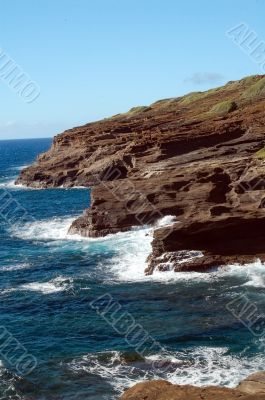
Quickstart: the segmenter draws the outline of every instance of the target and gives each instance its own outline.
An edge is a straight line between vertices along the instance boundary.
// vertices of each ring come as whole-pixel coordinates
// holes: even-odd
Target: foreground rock
[[[134,226],[157,223],[164,216],[170,215],[179,222],[163,228],[155,229],[152,252],[146,273],[151,274],[155,269],[164,270],[172,269],[176,270],[206,271],[213,267],[233,262],[245,263],[259,258],[265,262],[265,215],[264,211],[265,197],[265,98],[265,76],[254,76],[235,82],[231,82],[223,87],[201,93],[192,93],[187,96],[159,101],[147,107],[137,107],[124,114],[69,130],[56,137],[50,150],[39,157],[35,164],[21,172],[18,182],[32,187],[92,186],[91,207],[71,226],[70,233],[78,233],[84,236],[96,237],[127,230]],[[197,252],[198,257],[190,257],[190,250]]]
[[[237,389],[241,391],[242,392],[250,394],[261,394],[265,395],[265,373],[263,372],[259,372],[251,375],[240,383]]]
[[[160,380],[140,383],[125,391],[120,400],[234,400],[238,399],[243,400],[265,400],[265,392],[260,392],[260,381],[261,379],[263,386],[264,373],[259,373],[260,378],[257,378],[255,383],[251,386],[251,391],[248,391],[249,387],[240,385],[237,389],[232,389],[217,387],[211,387],[201,388],[188,385],[181,386],[179,385],[174,385],[166,381]]]

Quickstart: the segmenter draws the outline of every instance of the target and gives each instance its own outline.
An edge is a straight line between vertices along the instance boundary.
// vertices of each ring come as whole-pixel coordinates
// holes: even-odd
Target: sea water
[[[233,315],[227,305],[243,295],[256,307],[255,312],[262,313],[265,307],[265,266],[259,261],[244,267],[234,265],[208,273],[193,273],[155,272],[153,276],[145,276],[146,259],[151,250],[152,227],[144,227],[98,239],[86,239],[76,235],[69,235],[68,230],[73,220],[80,215],[90,202],[90,190],[83,188],[35,190],[13,184],[21,169],[32,163],[38,154],[48,149],[51,143],[50,139],[0,141],[0,192],[7,191],[27,213],[30,219],[22,224],[15,220],[11,222],[0,216],[0,292],[1,302],[0,323],[36,361],[36,367],[27,374],[20,373],[15,364],[4,352],[0,337],[0,399],[49,400],[77,399],[82,400],[117,399],[125,389],[140,381],[160,378],[181,384],[236,386],[240,380],[255,371],[264,369],[265,361],[262,335],[255,335],[246,323]],[[161,347],[152,354],[141,354],[91,305],[97,298],[106,294],[134,319]],[[153,368],[156,360],[168,363],[169,368]],[[170,223],[172,217],[168,216],[165,223]]]

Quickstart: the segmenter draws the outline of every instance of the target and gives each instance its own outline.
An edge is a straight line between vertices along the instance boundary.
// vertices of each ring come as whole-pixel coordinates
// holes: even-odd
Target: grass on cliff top
[[[155,106],[159,106],[165,104],[163,103],[168,103],[176,98],[165,98],[167,99],[162,99],[155,102],[150,105],[151,107]]]
[[[210,113],[215,114],[226,114],[236,110],[238,107],[236,102],[231,100],[227,100],[219,103],[215,105],[211,108]]]
[[[132,115],[146,111],[150,109],[150,107],[146,106],[139,106],[131,108],[128,112],[116,114],[106,119],[112,119],[124,117],[130,117]]]
[[[265,77],[262,78],[252,85],[247,89],[245,91],[243,94],[243,97],[249,99],[257,97],[265,96]]]
[[[134,107],[130,109],[128,113],[135,113],[144,111],[150,107],[144,106],[136,106],[138,107]]]
[[[218,95],[219,91],[221,94],[227,92],[227,97],[235,97],[234,93],[230,96],[231,90],[237,90],[244,94],[238,96],[238,101],[245,99],[249,99],[257,97],[265,96],[265,75],[252,75],[237,81],[229,81],[226,85],[208,90],[203,92],[199,91],[189,93],[181,97],[177,97],[162,99],[155,102],[148,106],[139,106],[131,108],[128,112],[118,114],[106,119],[125,118],[133,117],[138,114],[144,113],[155,108],[160,109],[168,107],[174,107],[175,105],[188,106],[194,102],[202,100],[211,95]],[[226,100],[214,105],[209,112],[203,113],[208,117],[214,114],[220,115],[228,113],[238,109],[238,103],[232,100]]]
[[[256,83],[256,82],[259,77],[259,75],[253,75],[244,78],[238,81],[229,81],[225,86],[225,88],[234,89],[235,89],[251,85],[252,84]]]
[[[265,159],[265,148],[263,148],[261,149],[254,154],[254,155],[256,158]]]
[[[187,105],[195,101],[203,98],[207,96],[207,92],[192,92],[184,96],[183,97],[181,101],[180,99],[180,104],[185,105]]]
[[[200,100],[205,98],[209,95],[216,93],[219,91],[223,90],[223,87],[218,87],[216,88],[210,89],[206,91],[202,92],[192,92],[186,95],[184,95],[180,101],[180,104],[183,105],[187,105],[195,101]]]

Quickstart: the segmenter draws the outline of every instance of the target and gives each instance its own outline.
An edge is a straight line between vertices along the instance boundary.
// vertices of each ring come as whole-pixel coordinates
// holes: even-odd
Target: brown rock
[[[213,387],[201,388],[188,385],[182,386],[170,384],[168,381],[157,381],[145,382],[137,384],[131,388],[125,391],[120,400],[234,400],[238,399],[243,400],[265,400],[265,395],[257,393],[255,394],[247,394],[236,390],[218,387]]]
[[[35,187],[84,186],[93,187],[90,208],[72,224],[70,232],[95,237],[126,230],[134,226],[156,223],[162,216],[173,215],[181,222],[170,227],[154,230],[153,253],[149,257],[148,273],[152,273],[154,269],[195,270],[206,271],[213,267],[233,262],[243,263],[252,261],[258,257],[265,261],[264,231],[265,225],[264,209],[265,199],[265,153],[261,150],[265,145],[265,91],[255,91],[256,87],[263,84],[265,76],[253,76],[204,93],[195,93],[182,97],[163,100],[146,107],[137,107],[127,113],[69,130],[55,137],[52,147],[48,152],[40,156],[34,165],[23,170],[17,182]],[[182,256],[192,250],[201,251],[204,256],[191,260]]]
[[[237,388],[240,391],[244,393],[251,394],[261,394],[265,395],[265,372],[258,372],[251,375],[241,382]]]

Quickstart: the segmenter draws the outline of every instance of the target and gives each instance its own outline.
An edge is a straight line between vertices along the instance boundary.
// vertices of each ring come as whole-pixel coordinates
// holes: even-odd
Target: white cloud
[[[224,76],[219,73],[211,72],[198,72],[196,73],[195,73],[191,76],[185,79],[184,82],[188,82],[197,85],[213,83],[219,83],[223,81],[224,80]]]

